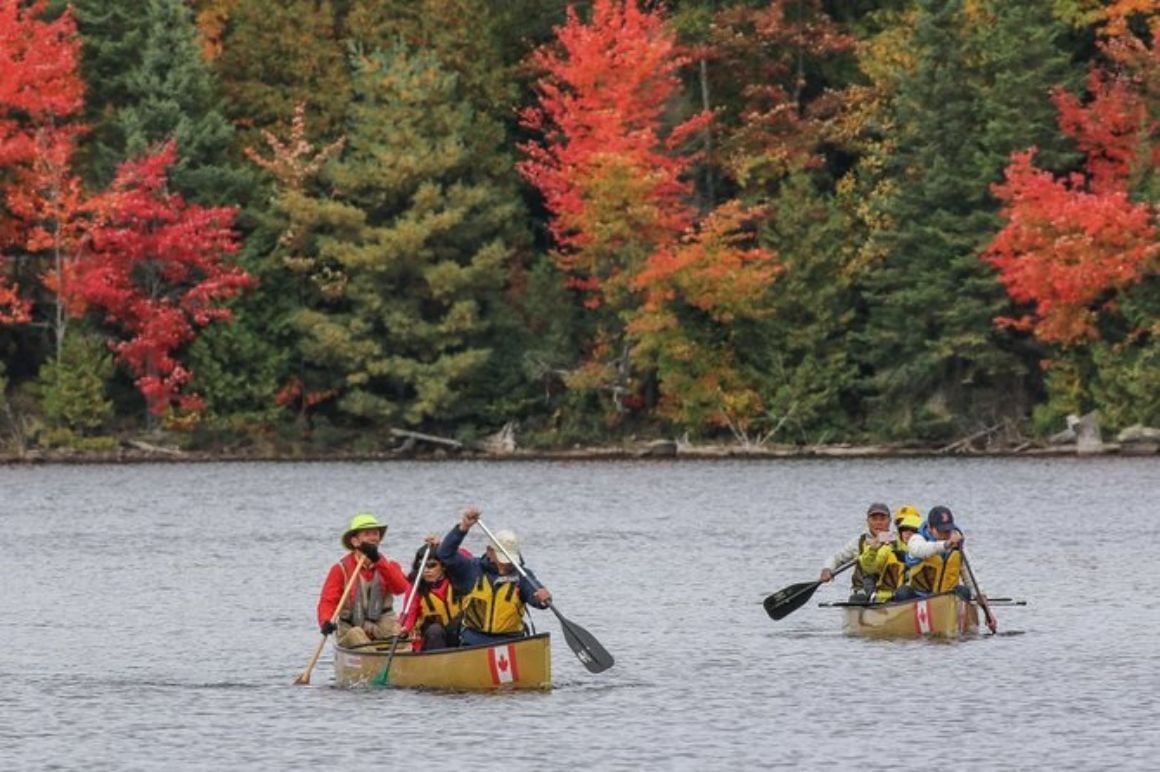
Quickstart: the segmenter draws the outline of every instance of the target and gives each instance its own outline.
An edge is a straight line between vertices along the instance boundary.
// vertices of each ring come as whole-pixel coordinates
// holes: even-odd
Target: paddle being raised
[[[481,521],[479,509],[469,508],[462,513],[460,521],[440,543],[436,556],[444,565],[457,593],[462,597],[463,624],[461,634],[461,645],[491,643],[528,634],[522,618],[527,605],[552,610],[561,623],[567,643],[589,671],[600,672],[612,666],[614,659],[589,632],[563,617],[553,604],[551,594],[530,571],[523,566],[516,534],[506,529],[493,534]],[[459,553],[459,547],[465,535],[477,522],[491,541],[483,558],[469,558]]]

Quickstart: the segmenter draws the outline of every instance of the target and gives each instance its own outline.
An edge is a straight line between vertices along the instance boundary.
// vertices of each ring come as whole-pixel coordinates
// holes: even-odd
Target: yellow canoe
[[[421,652],[403,651],[404,643],[399,646],[391,663],[387,685],[392,687],[479,691],[538,689],[551,689],[551,671],[549,633],[540,634],[493,644]],[[370,646],[355,648],[335,647],[335,663],[336,685],[343,687],[352,687],[375,683],[386,665],[390,648],[390,642],[380,642]]]
[[[925,598],[866,606],[842,603],[844,614],[844,632],[851,635],[891,638],[913,638],[928,637],[952,639],[977,633],[979,620],[977,604],[970,601],[965,601],[953,593],[945,593]]]

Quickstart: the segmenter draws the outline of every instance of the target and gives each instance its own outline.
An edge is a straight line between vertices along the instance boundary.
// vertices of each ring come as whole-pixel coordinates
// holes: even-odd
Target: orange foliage
[[[1148,111],[1135,86],[1128,78],[1113,76],[1099,69],[1093,69],[1089,77],[1088,88],[1092,98],[1086,102],[1062,89],[1057,89],[1052,96],[1059,112],[1059,124],[1064,133],[1074,138],[1080,150],[1085,153],[1090,189],[1096,193],[1124,189],[1136,165],[1141,161],[1140,150],[1148,135]]]
[[[991,243],[984,258],[999,269],[1000,279],[1014,300],[1034,305],[1035,313],[1015,319],[1001,318],[998,323],[1032,330],[1041,340],[1069,345],[1098,337],[1095,324],[1099,312],[1112,302],[1110,293],[1140,280],[1158,254],[1157,229],[1149,206],[1132,202],[1124,190],[1086,191],[1084,176],[1076,174],[1062,181],[1033,167],[1034,150],[1016,154],[1006,172],[1006,181],[994,189],[1004,202],[1008,224]]]
[[[739,317],[759,315],[760,299],[778,271],[772,253],[750,246],[742,224],[753,215],[736,203],[729,204],[698,223],[687,179],[696,158],[678,151],[689,137],[704,130],[712,116],[701,112],[663,134],[663,119],[680,87],[677,71],[686,61],[657,11],[642,11],[636,1],[595,0],[587,25],[570,8],[565,25],[557,29],[557,46],[538,50],[533,61],[546,73],[536,86],[540,103],[522,112],[522,124],[543,138],[520,147],[526,156],[518,168],[541,192],[553,217],[550,227],[557,244],[556,260],[590,311],[603,309],[591,346],[591,359],[568,379],[573,388],[608,388],[619,406],[631,406],[637,396],[627,392],[629,360],[638,367],[655,368],[662,386],[662,413],[696,424],[729,422],[720,412],[728,401],[754,409],[761,401],[738,395],[755,392],[737,370],[729,347],[707,347],[704,325],[727,325]],[[709,318],[683,330],[680,318],[683,309],[695,309]]]
[[[521,113],[522,125],[542,135],[544,141],[521,144],[526,159],[519,164],[520,172],[540,190],[553,217],[550,227],[559,249],[558,262],[586,286],[593,277],[599,281],[593,289],[600,292],[603,279],[615,273],[623,258],[616,248],[620,239],[647,244],[683,231],[692,222],[693,211],[683,202],[691,187],[681,179],[691,161],[668,153],[666,140],[677,141],[702,126],[709,116],[699,116],[675,128],[669,137],[661,137],[661,119],[680,83],[676,73],[685,60],[677,52],[675,36],[665,29],[659,13],[642,11],[635,1],[595,0],[590,24],[583,23],[571,7],[565,24],[557,29],[557,46],[537,50],[531,61],[546,74],[537,84],[539,103]],[[625,206],[619,223],[611,222],[616,213],[601,210],[593,193],[608,185],[616,185]],[[606,241],[601,238],[608,229],[615,231]]]
[[[996,322],[1031,330],[1042,340],[1067,346],[1098,338],[1097,323],[1100,313],[1115,309],[1117,292],[1158,269],[1160,225],[1155,205],[1131,199],[1132,186],[1160,170],[1160,62],[1154,38],[1150,46],[1117,23],[1144,8],[1132,2],[1117,2],[1107,9],[1108,24],[1103,33],[1113,37],[1100,44],[1117,71],[1092,69],[1086,100],[1059,90],[1054,94],[1061,127],[1086,155],[1085,174],[1073,174],[1062,180],[1033,167],[1034,150],[1015,154],[1004,181],[994,191],[1004,202],[1007,225],[996,237],[983,257],[999,269],[999,277],[1014,300],[1032,305],[1035,312],[1015,319],[1001,318]],[[1160,32],[1160,20],[1152,18],[1153,33]]]

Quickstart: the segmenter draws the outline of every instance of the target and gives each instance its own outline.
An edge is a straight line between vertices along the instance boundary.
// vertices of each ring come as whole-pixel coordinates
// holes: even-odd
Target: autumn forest
[[[1031,438],[1059,430],[1066,415],[1098,411],[1108,428],[1160,424],[1160,10],[1157,0],[330,0],[0,0],[0,447],[102,451],[128,436],[162,434],[185,447],[294,453],[382,451],[405,429],[469,442],[514,425],[522,446],[548,448],[655,437],[738,443],[946,442],[978,432]]]

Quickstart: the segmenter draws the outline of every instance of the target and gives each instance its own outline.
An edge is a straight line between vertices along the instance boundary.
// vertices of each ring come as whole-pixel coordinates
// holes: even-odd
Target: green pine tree
[[[871,236],[884,260],[866,276],[863,287],[867,313],[856,354],[871,374],[870,427],[885,435],[943,437],[1006,416],[1023,416],[1030,401],[1027,354],[1021,355],[1011,337],[995,328],[992,320],[1006,308],[1007,296],[977,255],[997,230],[997,206],[988,187],[998,181],[1011,151],[1036,143],[1050,150],[1060,146],[1048,89],[1069,77],[1068,58],[1045,2],[1012,4],[1000,2],[974,2],[968,15],[962,1],[920,0],[914,34],[916,66],[900,79],[893,117],[898,128],[897,149],[886,168],[896,192],[885,206],[887,226]]]
[[[199,38],[189,11],[181,0],[145,0],[129,12],[124,7],[92,0],[80,0],[77,5],[78,26],[84,41],[82,72],[88,84],[87,110],[95,128],[85,148],[87,178],[99,186],[109,182],[118,164],[170,139],[176,139],[179,157],[171,176],[175,188],[194,201],[205,204],[235,203],[247,200],[253,188],[252,177],[229,160],[234,131],[220,109],[215,84],[201,57]]]
[[[355,59],[354,95],[348,118],[347,145],[341,157],[327,168],[325,178],[336,192],[331,201],[316,200],[317,253],[336,287],[328,307],[303,311],[297,321],[305,337],[306,356],[313,364],[339,369],[346,377],[340,407],[345,413],[373,421],[415,424],[459,418],[467,409],[460,399],[493,353],[486,343],[490,324],[507,278],[512,249],[506,235],[522,211],[510,188],[489,174],[474,137],[496,135],[490,119],[477,113],[462,95],[457,76],[447,71],[433,55],[398,46]]]
[[[340,135],[351,90],[344,40],[336,18],[335,3],[325,0],[239,0],[233,10],[222,42],[223,51],[213,64],[225,96],[227,116],[239,126],[238,144],[242,147],[260,146],[263,140],[258,130],[265,129],[281,135],[287,132],[297,104],[305,104],[310,120],[310,140],[330,142]]]

